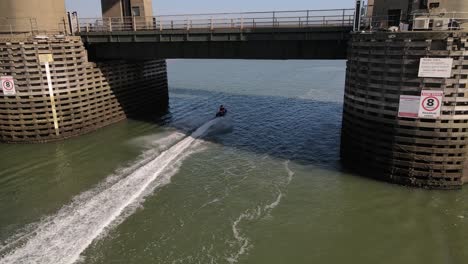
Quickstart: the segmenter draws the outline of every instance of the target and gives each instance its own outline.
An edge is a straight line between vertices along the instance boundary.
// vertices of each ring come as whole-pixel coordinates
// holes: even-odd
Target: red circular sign
[[[13,81],[11,80],[4,80],[3,83],[3,89],[8,90],[8,91],[13,90],[14,86]]]
[[[438,98],[433,96],[428,96],[430,97],[426,97],[423,101],[422,104],[423,109],[427,111],[433,111],[437,110],[440,106],[440,102]]]

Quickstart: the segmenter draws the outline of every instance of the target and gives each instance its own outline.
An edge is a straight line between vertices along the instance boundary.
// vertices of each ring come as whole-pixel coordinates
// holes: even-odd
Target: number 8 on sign
[[[13,77],[9,76],[2,76],[4,77],[0,77],[0,84],[4,95],[14,95],[16,94],[14,81]]]
[[[422,104],[423,109],[427,111],[433,111],[438,109],[440,105],[440,101],[435,97],[429,97],[425,98]]]
[[[4,88],[7,90],[11,90],[13,86],[12,85],[10,81],[5,81],[4,84]]]
[[[434,105],[434,99],[428,99],[427,101],[427,105],[431,107]]]

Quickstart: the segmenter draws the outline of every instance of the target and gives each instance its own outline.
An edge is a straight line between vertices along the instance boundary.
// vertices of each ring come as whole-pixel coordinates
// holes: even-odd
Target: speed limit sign
[[[0,85],[2,88],[3,94],[6,95],[15,95],[16,93],[14,81],[14,78],[11,76],[2,76],[4,77],[0,77]]]
[[[443,95],[443,91],[439,91],[423,90],[421,93],[419,112],[419,117],[422,118],[431,118],[429,119],[441,117],[440,116],[441,108]]]

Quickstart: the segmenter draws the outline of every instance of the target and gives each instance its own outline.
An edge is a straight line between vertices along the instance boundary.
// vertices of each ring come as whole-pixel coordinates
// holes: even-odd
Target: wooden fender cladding
[[[79,37],[69,37],[58,39],[37,40],[25,37],[11,38],[0,38],[0,76],[14,76],[16,88],[16,96],[5,96],[0,89],[0,142],[42,142],[61,139],[86,133],[130,117],[136,117],[166,109],[168,104],[168,93],[166,64],[164,60],[157,60],[141,62],[132,62],[118,61],[98,63],[88,62],[87,55],[84,45]],[[59,135],[56,134],[47,82],[45,67],[38,61],[38,54],[52,53],[54,61],[50,63],[50,68],[58,122]]]
[[[360,173],[396,183],[426,188],[449,189],[460,188],[464,182],[468,182],[468,161],[467,157],[468,129],[468,48],[467,33],[429,32],[410,32],[406,33],[386,33],[354,34],[349,45],[342,131],[342,160],[345,165]],[[400,95],[420,95],[423,89],[443,91],[444,95],[441,111],[441,117],[436,119],[398,118],[399,99]],[[443,58],[453,58],[454,64],[451,78],[418,78],[419,60],[424,57]]]

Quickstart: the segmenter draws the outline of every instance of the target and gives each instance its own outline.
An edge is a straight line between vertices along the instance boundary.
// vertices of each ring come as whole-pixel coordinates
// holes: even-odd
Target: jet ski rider
[[[223,105],[221,105],[218,112],[218,116],[224,116],[227,112],[227,111]]]

